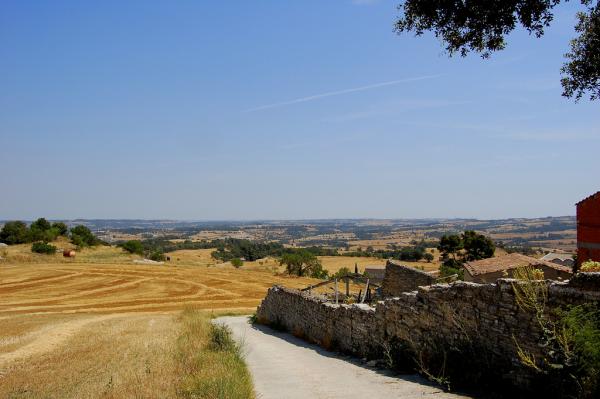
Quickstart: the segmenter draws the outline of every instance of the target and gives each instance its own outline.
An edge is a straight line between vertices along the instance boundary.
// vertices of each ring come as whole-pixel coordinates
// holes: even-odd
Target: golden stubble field
[[[177,363],[173,358],[180,327],[179,319],[182,308],[191,307],[216,314],[251,314],[273,283],[294,287],[305,287],[316,280],[274,274],[273,266],[268,261],[252,262],[237,270],[228,264],[219,264],[210,257],[210,250],[180,251],[170,254],[172,260],[162,265],[140,265],[133,262],[140,258],[113,247],[99,247],[82,251],[73,259],[63,258],[61,254],[51,256],[32,254],[28,245],[1,248],[0,275],[0,398],[173,397],[177,397]],[[57,246],[68,247],[67,243],[58,241]]]

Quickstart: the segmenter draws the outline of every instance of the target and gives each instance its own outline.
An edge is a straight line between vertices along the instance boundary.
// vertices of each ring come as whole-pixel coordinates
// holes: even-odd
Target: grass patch
[[[251,377],[245,365],[241,346],[234,342],[230,329],[226,326],[212,323],[208,314],[192,309],[185,309],[181,316],[181,332],[176,344],[176,357],[180,379],[177,393],[180,398],[204,398],[243,399],[254,398],[254,394]]]

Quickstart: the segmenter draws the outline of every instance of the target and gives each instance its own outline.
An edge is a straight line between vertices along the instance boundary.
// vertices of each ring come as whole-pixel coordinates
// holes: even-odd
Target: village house
[[[386,271],[384,267],[380,266],[366,266],[364,272],[372,282],[379,284],[382,282],[385,276]]]
[[[498,278],[512,277],[514,270],[520,267],[529,266],[542,270],[546,279],[557,280],[566,279],[570,279],[572,272],[570,267],[565,266],[531,257],[516,253],[508,254],[507,255],[464,263],[464,280],[467,281],[481,283],[494,283]]]
[[[576,204],[577,222],[577,259],[578,265],[589,260],[596,261],[600,261],[600,191],[584,199]]]
[[[569,253],[565,253],[551,252],[539,259],[554,263],[572,268],[574,266],[574,262],[573,255]]]

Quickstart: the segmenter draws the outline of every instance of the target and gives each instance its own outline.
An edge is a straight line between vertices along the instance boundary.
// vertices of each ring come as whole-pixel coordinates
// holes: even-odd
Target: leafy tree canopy
[[[20,244],[29,242],[29,230],[27,226],[24,222],[20,221],[10,221],[5,224],[0,232],[0,241],[9,245]]]
[[[491,239],[481,234],[479,234],[474,231],[465,231],[462,236],[463,245],[465,250],[465,260],[470,261],[483,259],[492,257],[495,252],[495,245]]]
[[[283,254],[280,260],[280,264],[286,266],[287,273],[299,276],[307,276],[315,278],[326,278],[328,273],[323,269],[321,264],[317,257],[312,253],[303,249],[292,252]]]
[[[90,229],[82,225],[78,225],[71,229],[71,242],[81,248],[89,246],[93,246],[99,244],[100,240],[92,233]]]
[[[52,225],[52,229],[56,230],[59,236],[66,236],[68,233],[68,227],[65,223],[61,222],[54,222]]]
[[[394,26],[397,33],[414,32],[418,37],[426,31],[432,31],[444,44],[449,55],[459,54],[465,56],[472,51],[479,53],[486,59],[493,52],[506,48],[505,37],[519,25],[537,37],[541,37],[554,18],[553,10],[562,0],[514,0],[508,1],[486,0],[451,1],[427,0],[407,0],[398,7],[402,13]],[[577,14],[578,22],[575,28],[579,35],[571,41],[571,50],[566,55],[567,61],[561,70],[564,76],[561,80],[564,96],[578,100],[588,92],[591,100],[600,99],[600,0],[580,0],[586,10]]]

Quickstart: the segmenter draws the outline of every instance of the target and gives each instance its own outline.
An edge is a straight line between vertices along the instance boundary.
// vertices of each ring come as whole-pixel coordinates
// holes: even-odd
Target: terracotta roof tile
[[[542,265],[558,270],[566,272],[571,272],[571,269],[568,267],[516,253],[475,261],[465,263],[464,268],[473,276],[513,269],[520,267],[531,265],[531,266]]]

